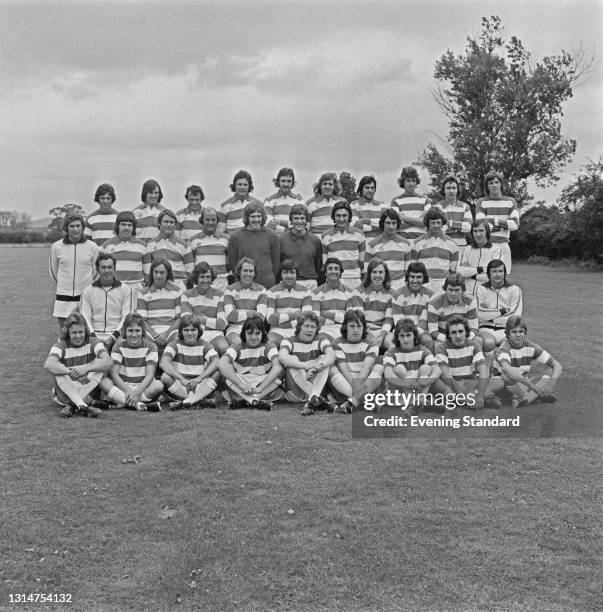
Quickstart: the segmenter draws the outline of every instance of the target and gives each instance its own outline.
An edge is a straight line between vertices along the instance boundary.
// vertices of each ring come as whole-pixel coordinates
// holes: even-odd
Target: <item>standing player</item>
[[[306,202],[306,206],[310,216],[310,220],[309,230],[314,234],[321,235],[326,231],[332,228],[333,220],[331,213],[335,203],[341,201],[346,201],[340,196],[341,190],[341,185],[335,173],[328,172],[322,174],[314,187],[315,196]]]
[[[366,245],[363,232],[350,226],[352,211],[347,201],[339,201],[334,204],[331,213],[331,217],[334,223],[333,227],[322,234],[321,239],[323,247],[323,263],[330,257],[337,258],[343,265],[343,272],[341,276],[343,282],[352,289],[358,290],[361,285],[361,277],[364,267],[364,260]]]
[[[423,217],[425,209],[428,205],[428,199],[416,193],[416,188],[421,183],[416,168],[412,166],[407,166],[402,169],[400,178],[397,183],[404,189],[403,193],[393,199],[390,206],[398,211],[402,222],[400,233],[402,237],[412,241],[423,235],[424,231]]]
[[[192,238],[202,230],[202,226],[200,221],[200,217],[202,212],[201,204],[205,198],[204,193],[201,187],[197,185],[192,185],[186,188],[185,197],[188,205],[176,213],[178,222],[177,224],[178,230],[176,236],[188,244]]]
[[[244,227],[244,212],[247,206],[252,203],[262,205],[261,201],[250,195],[254,188],[253,181],[250,173],[244,170],[239,170],[234,176],[230,188],[234,195],[223,202],[220,206],[218,214],[220,224],[219,229],[230,234]]]
[[[382,233],[377,237],[367,242],[365,258],[367,263],[374,257],[381,259],[387,264],[390,272],[392,293],[398,291],[404,286],[406,268],[412,257],[412,250],[411,243],[399,235],[398,231],[401,225],[401,221],[395,209],[387,208],[381,214],[379,221],[379,227]]]
[[[362,177],[358,186],[357,193],[360,197],[351,204],[352,209],[357,218],[353,223],[353,227],[362,231],[367,241],[380,236],[380,217],[385,206],[383,202],[374,200],[377,186],[375,177],[371,175]]]
[[[461,200],[462,194],[462,188],[458,178],[453,175],[448,175],[444,178],[439,192],[444,198],[436,204],[443,212],[447,220],[444,230],[447,236],[453,240],[459,249],[463,248],[466,244],[465,234],[469,233],[473,219],[469,205]]]
[[[118,212],[113,207],[116,197],[114,187],[110,184],[106,183],[98,186],[94,196],[94,200],[99,206],[97,210],[87,217],[85,225],[85,235],[100,247],[106,241],[112,237],[115,222]]]
[[[292,192],[292,190],[295,185],[295,175],[291,168],[284,167],[279,170],[277,176],[273,181],[278,190],[277,192],[267,198],[264,202],[264,206],[267,216],[267,228],[279,234],[281,234],[289,229],[291,209],[296,205],[304,203],[301,195]]]
[[[149,179],[143,185],[141,193],[141,198],[142,204],[132,210],[137,220],[137,230],[139,239],[147,243],[159,234],[158,221],[158,215],[166,208],[160,204],[163,198],[163,194],[159,183],[153,179]]]
[[[61,331],[59,340],[52,347],[43,367],[54,377],[53,400],[63,407],[61,411],[61,417],[72,417],[76,412],[93,417],[98,417],[101,413],[100,409],[93,406],[93,401],[90,396],[97,387],[105,374],[110,370],[112,362],[102,342],[89,336],[89,331],[84,318],[79,313],[74,312],[67,317]]]
[[[510,232],[518,230],[520,220],[518,208],[515,199],[509,196],[503,195],[503,176],[495,172],[488,172],[484,178],[484,197],[480,198],[476,205],[476,219],[484,218],[489,223],[491,230],[491,239],[493,244],[500,246],[502,254],[501,258],[504,262],[508,273],[510,274],[512,265],[511,258],[511,252],[509,244]]]

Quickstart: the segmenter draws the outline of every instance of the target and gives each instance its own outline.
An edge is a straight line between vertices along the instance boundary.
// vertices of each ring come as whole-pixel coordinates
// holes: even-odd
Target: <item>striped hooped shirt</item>
[[[388,332],[391,331],[393,324],[393,295],[388,291],[383,290],[379,291],[370,291],[366,290],[360,294],[363,301],[363,307],[369,331],[378,331],[383,329]]]
[[[433,205],[438,207],[446,216],[447,222],[443,229],[447,236],[453,240],[460,249],[466,245],[465,233],[470,233],[473,219],[469,205],[461,201],[457,201],[453,204],[446,205],[446,201],[443,200],[438,203]],[[432,206],[428,204],[425,208],[426,213]]]
[[[361,230],[364,234],[366,240],[373,239],[381,235],[381,231],[379,225],[380,218],[385,206],[384,202],[374,201],[370,202],[362,197],[350,203],[354,215],[359,219],[368,219],[368,223],[364,223]],[[357,219],[354,219],[350,222],[353,224]]]
[[[260,375],[267,374],[270,370],[272,366],[272,359],[278,356],[278,351],[274,343],[269,341],[264,345],[261,344],[257,347],[253,348],[249,347],[245,344],[241,346],[230,346],[225,353],[231,361],[234,369],[237,374],[251,374]]]
[[[421,287],[420,291],[416,294],[412,293],[409,288],[405,286],[393,296],[393,316],[394,326],[400,319],[411,319],[416,326],[424,331],[427,331],[427,306],[433,295],[431,291],[425,287]]]
[[[113,255],[116,260],[116,266],[115,277],[122,282],[130,284],[133,283],[139,283],[144,280],[143,265],[143,258],[146,251],[146,243],[136,237],[128,241],[124,241],[115,236],[103,244],[101,249],[106,252]]]
[[[418,378],[419,372],[419,368],[423,365],[432,366],[436,364],[436,360],[430,351],[425,347],[421,346],[417,346],[409,351],[404,351],[396,347],[386,351],[383,358],[383,363],[384,367],[394,367],[398,365],[402,365],[406,369],[408,378]]]
[[[307,201],[306,204],[310,218],[309,231],[314,234],[321,235],[326,231],[333,227],[333,220],[331,214],[334,204],[340,201],[345,201],[342,197],[336,196],[328,199],[321,196],[317,196]]]
[[[448,299],[445,291],[435,296],[429,303],[427,307],[427,331],[435,338],[437,333],[438,339],[445,340],[438,336],[445,336],[446,324],[449,318],[455,315],[462,315],[467,319],[470,330],[476,335],[478,331],[478,323],[477,306],[474,298],[465,293],[461,297],[459,303],[451,304]]]
[[[303,203],[302,197],[298,194],[284,195],[279,191],[270,196],[264,201],[264,205],[267,215],[267,222],[274,221],[279,224],[275,230],[278,233],[284,233],[289,225],[289,215],[291,210],[295,205]]]
[[[218,355],[211,344],[205,342],[199,338],[194,346],[190,346],[178,341],[174,341],[169,343],[164,352],[164,356],[169,357],[179,374],[188,379],[193,379],[200,375],[209,362],[213,359],[217,359]]]
[[[286,350],[290,356],[296,357],[299,361],[303,363],[317,359],[326,353],[328,349],[332,348],[330,341],[327,337],[319,333],[311,342],[302,342],[297,336],[283,339],[280,346],[281,350]]]
[[[359,279],[363,268],[366,245],[363,233],[359,230],[352,228],[342,232],[333,227],[322,235],[321,240],[323,247],[323,266],[328,257],[337,257],[343,265],[344,270],[341,277],[345,282],[345,279]]]
[[[422,262],[425,266],[429,276],[430,282],[446,279],[451,270],[455,270],[459,259],[459,251],[458,247],[453,240],[446,238],[444,239],[437,236],[429,236],[426,234],[412,243],[412,260]]]
[[[510,236],[510,232],[518,229],[520,220],[518,208],[515,199],[508,197],[503,197],[497,200],[492,200],[486,197],[479,199],[476,205],[476,219],[487,218],[491,229],[491,242],[494,244],[509,242]]]
[[[326,283],[312,290],[312,310],[319,315],[321,326],[326,325],[340,325],[343,321],[345,314],[348,309],[358,309],[363,310],[363,306],[362,299],[358,292],[348,288],[340,282],[338,288],[332,289]]]
[[[136,218],[136,230],[137,238],[147,243],[159,234],[158,221],[158,217],[161,212],[167,208],[159,204],[153,207],[143,204],[131,210]]]
[[[207,318],[203,328],[211,330],[222,331],[226,328],[227,324],[224,312],[224,297],[222,292],[210,287],[206,294],[199,294],[198,289],[194,288],[187,291],[182,295],[181,306],[182,315],[191,313],[197,316],[203,316]]]
[[[387,265],[389,269],[391,281],[395,283],[404,279],[407,266],[412,260],[412,248],[410,242],[400,237],[396,240],[388,239],[383,235],[367,242],[365,260],[367,263],[374,258],[382,259]]]
[[[286,288],[282,282],[270,288],[267,293],[267,320],[272,328],[290,329],[296,326],[297,319],[291,316],[295,311],[308,312],[312,310],[311,297],[311,293],[300,285],[296,284],[294,288],[290,289]]]
[[[333,345],[336,355],[336,362],[338,366],[341,363],[346,363],[350,373],[357,375],[362,371],[365,359],[372,356],[375,362],[379,354],[379,350],[378,346],[370,344],[365,340],[355,343],[350,342],[340,336],[334,341]]]
[[[512,347],[506,338],[496,352],[493,367],[499,374],[503,372],[500,367],[500,363],[507,362],[514,368],[518,368],[524,377],[529,373],[532,362],[537,362],[553,368],[553,360],[552,356],[538,345],[526,339],[521,347],[517,348]]]
[[[145,378],[147,364],[156,368],[158,364],[158,350],[154,343],[143,338],[140,347],[134,348],[128,347],[126,338],[120,338],[113,347],[111,355],[114,363],[119,367],[118,372],[123,381],[130,384],[139,384]]]
[[[204,262],[211,266],[218,278],[227,278],[227,253],[230,236],[224,233],[218,233],[211,235],[202,232],[195,235],[190,242],[190,246],[196,266],[199,263]]]
[[[99,246],[114,236],[114,228],[118,212],[112,208],[108,212],[103,212],[99,208],[86,218],[84,233],[88,237]]]
[[[251,203],[263,204],[257,199],[250,196],[244,200],[240,200],[236,196],[232,196],[221,204],[218,211],[218,217],[220,222],[224,225],[225,231],[231,234],[236,230],[242,229],[244,226],[244,211],[246,206]]]
[[[158,289],[151,285],[138,294],[137,309],[138,313],[145,319],[146,324],[150,326],[158,334],[164,334],[181,315],[181,299],[182,293],[179,287],[173,284],[168,282],[164,288]]]
[[[415,194],[413,195],[406,195],[403,193],[392,200],[391,207],[395,209],[400,213],[422,222],[424,215],[425,208],[428,207],[428,201],[426,197]],[[399,232],[402,237],[411,240],[417,239],[424,234],[425,230],[424,225],[416,226],[402,221]]]
[[[235,324],[242,324],[248,317],[248,311],[254,311],[261,315],[265,318],[267,314],[267,297],[266,288],[253,282],[250,288],[243,288],[239,281],[227,287],[224,293],[224,314],[229,325]]]
[[[475,379],[478,371],[478,367],[486,364],[480,343],[475,339],[471,340],[466,340],[465,345],[459,348],[452,345],[448,339],[445,343],[440,343],[436,349],[436,361],[443,366],[447,367],[450,375],[453,379],[462,380]]]
[[[177,238],[162,238],[158,236],[147,243],[146,251],[143,260],[143,271],[146,277],[152,282],[150,278],[151,266],[153,261],[161,258],[165,258],[171,263],[174,279],[174,281],[182,281],[186,280],[188,274],[192,272],[194,265],[193,255],[190,247],[183,241]]]
[[[64,365],[69,368],[79,366],[86,365],[94,361],[97,357],[101,357],[106,351],[104,344],[99,340],[95,338],[90,338],[89,342],[79,347],[75,347],[69,346],[65,341],[60,340],[52,345],[48,356],[54,356]]]
[[[188,207],[185,208],[180,210],[176,214],[178,223],[177,236],[183,241],[188,244],[192,238],[202,231],[203,227],[199,220],[202,209],[200,206],[199,210],[193,210]]]

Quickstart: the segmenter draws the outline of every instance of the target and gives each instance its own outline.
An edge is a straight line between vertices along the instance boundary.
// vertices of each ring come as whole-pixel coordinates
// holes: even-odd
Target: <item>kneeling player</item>
[[[500,402],[488,387],[489,377],[489,370],[482,349],[482,344],[476,338],[469,340],[470,329],[467,320],[462,316],[454,315],[446,322],[446,342],[438,344],[436,351],[436,358],[441,370],[441,379],[434,384],[434,390],[446,395],[454,395],[456,405],[460,407],[464,406],[469,409],[500,408]],[[474,395],[474,401],[466,398],[470,395]]]
[[[553,392],[554,387],[562,372],[562,365],[542,348],[527,338],[527,326],[523,318],[519,316],[512,316],[507,320],[505,332],[506,338],[499,347],[495,354],[494,369],[502,374],[502,382],[499,387],[505,386],[512,395],[512,407],[514,408],[537,401],[552,403],[557,399]],[[551,370],[551,375],[545,374],[538,378],[529,376],[531,365],[536,362],[548,366]]]
[[[361,310],[347,310],[341,329],[341,337],[334,342],[334,346],[336,357],[336,364],[330,368],[330,385],[334,392],[335,398],[340,401],[339,412],[346,414],[350,413],[363,402],[365,394],[374,392],[381,383],[383,376],[383,366],[377,363],[379,349],[378,344],[366,342],[368,329],[366,318]]]
[[[158,412],[162,409],[157,399],[163,390],[163,384],[154,378],[158,363],[158,353],[157,346],[145,337],[146,331],[144,318],[139,313],[130,313],[125,317],[121,336],[113,347],[111,355],[114,364],[111,370],[111,380],[105,378],[101,384],[101,388],[107,393],[109,400],[118,406],[141,411]]]
[[[203,329],[200,319],[196,316],[187,313],[180,320],[178,330],[178,340],[170,343],[166,348],[160,363],[163,373],[161,380],[165,386],[166,392],[180,400],[170,405],[171,409],[202,407],[216,404],[204,400],[215,391],[219,379],[218,368],[218,355],[213,346],[201,339]]]
[[[313,312],[305,312],[297,319],[295,335],[291,338],[282,340],[279,355],[280,362],[285,368],[285,374],[287,391],[286,398],[289,402],[306,402],[301,414],[305,416],[313,414],[315,409],[324,409],[328,412],[334,412],[334,407],[323,395],[323,390],[327,382],[330,366],[335,363],[336,356],[327,337],[319,335],[320,325],[318,315]]]
[[[93,401],[90,395],[97,387],[105,374],[110,370],[112,363],[103,343],[95,338],[91,338],[84,318],[80,313],[74,312],[67,317],[61,330],[60,339],[51,348],[44,367],[54,378],[53,398],[55,402],[62,406],[61,417],[71,417],[78,411],[83,414],[93,417],[98,417],[101,410],[92,405]]]
[[[396,325],[394,332],[394,348],[388,349],[385,354],[383,360],[385,381],[390,388],[399,389],[405,392],[416,392],[413,403],[415,408],[419,408],[426,403],[426,395],[432,385],[440,376],[441,372],[431,351],[420,344],[420,333],[411,319],[401,319]]]
[[[271,410],[274,401],[278,401],[282,397],[281,382],[282,367],[279,362],[277,349],[273,342],[268,341],[264,318],[258,314],[248,316],[242,327],[240,334],[240,342],[236,345],[231,346],[221,358],[219,364],[220,372],[224,378],[228,389],[223,394],[231,409],[244,408],[256,408],[262,410]]]

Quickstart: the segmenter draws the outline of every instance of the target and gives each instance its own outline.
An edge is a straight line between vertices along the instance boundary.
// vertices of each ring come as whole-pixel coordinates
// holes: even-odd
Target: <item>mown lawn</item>
[[[5,268],[24,280],[15,282],[6,273],[0,282],[1,326],[6,352],[2,360],[4,402],[0,412],[2,499],[0,506],[0,609],[45,609],[45,604],[9,604],[9,593],[72,593],[74,610],[253,609],[316,609],[591,610],[599,608],[600,568],[601,381],[600,274],[517,264],[513,274],[523,286],[530,335],[554,354],[565,366],[557,405],[526,408],[526,419],[542,418],[544,437],[352,439],[350,417],[322,415],[302,419],[293,407],[281,406],[271,413],[217,410],[156,414],[109,411],[99,419],[61,419],[49,398],[50,380],[41,367],[57,328],[51,320],[52,287],[47,277],[45,248],[0,248]]]

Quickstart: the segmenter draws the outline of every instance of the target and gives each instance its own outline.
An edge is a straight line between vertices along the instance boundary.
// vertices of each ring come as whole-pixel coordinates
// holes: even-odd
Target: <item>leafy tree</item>
[[[74,203],[69,203],[55,207],[49,210],[49,214],[52,218],[52,219],[48,227],[55,230],[62,231],[63,220],[67,214],[77,212],[85,216],[84,210],[81,205]]]
[[[482,18],[482,28],[478,37],[468,37],[464,53],[456,55],[449,49],[435,64],[434,77],[440,83],[433,96],[449,120],[449,130],[445,143],[450,151],[450,156],[445,155],[431,142],[419,157],[417,163],[431,172],[433,185],[438,184],[446,173],[451,171],[468,181],[470,197],[480,197],[484,174],[493,169],[503,173],[508,183],[508,192],[514,196],[520,205],[532,199],[527,190],[527,179],[532,178],[539,187],[548,186],[558,180],[557,172],[570,161],[575,151],[576,142],[561,135],[562,104],[572,96],[572,86],[589,73],[593,62],[585,63],[581,49],[573,55],[565,51],[535,62],[516,35],[505,41],[500,17]]]
[[[343,171],[339,175],[339,181],[341,185],[342,189],[341,197],[345,198],[349,203],[359,198],[356,192],[356,178],[354,177],[348,172]]]
[[[11,210],[9,211],[0,211],[0,228],[12,230],[25,230],[31,225],[31,217],[29,214],[15,210]]]
[[[561,208],[568,211],[578,209],[588,202],[591,202],[597,199],[598,190],[603,186],[603,157],[599,157],[598,161],[589,160],[563,189],[559,198],[559,203]]]

